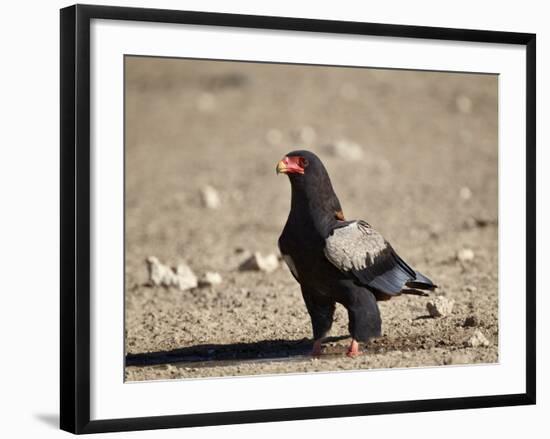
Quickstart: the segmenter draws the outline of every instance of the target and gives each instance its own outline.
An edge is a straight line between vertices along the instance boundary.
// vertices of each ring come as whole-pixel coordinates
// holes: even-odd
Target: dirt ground
[[[458,74],[127,57],[126,61],[126,273],[125,310],[127,363],[125,376],[128,381],[380,368],[498,362],[498,185],[497,111],[498,77],[490,75]],[[278,254],[277,241],[289,211],[290,187],[287,176],[275,174],[275,165],[288,151],[304,147],[317,153],[325,163],[348,219],[365,219],[383,234],[405,260],[440,286],[436,293],[456,301],[451,316],[430,319],[425,305],[433,298],[402,296],[380,304],[384,335],[368,344],[363,355],[353,360],[343,355],[349,342],[346,311],[339,305],[324,355],[317,359],[306,355],[311,347],[310,321],[298,285],[284,265],[272,273],[237,270],[243,250]],[[169,265],[185,261],[198,276],[210,270],[224,277],[221,285],[184,291],[148,285],[146,258],[153,255]],[[327,146],[344,140],[360,145],[364,157],[357,161],[331,154]],[[201,202],[200,189],[211,184],[222,198],[219,209],[206,209]],[[491,345],[467,348],[467,339],[480,330]],[[469,261],[457,260],[457,251],[471,249],[475,257]]]

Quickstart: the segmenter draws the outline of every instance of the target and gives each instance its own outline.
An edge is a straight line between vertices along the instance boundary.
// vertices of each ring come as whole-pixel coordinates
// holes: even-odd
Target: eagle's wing
[[[417,272],[401,259],[385,239],[365,221],[360,220],[350,222],[335,228],[326,240],[324,252],[327,259],[342,272],[349,272],[362,284],[384,293],[392,295],[399,294],[404,287],[414,284],[413,288],[427,289],[431,290],[436,287],[429,279]]]

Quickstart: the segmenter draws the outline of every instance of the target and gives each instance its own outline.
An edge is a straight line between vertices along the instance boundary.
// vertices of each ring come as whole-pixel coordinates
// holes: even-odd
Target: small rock
[[[465,262],[469,262],[473,260],[475,256],[475,254],[472,249],[466,248],[464,248],[458,251],[456,256],[459,261],[464,263]]]
[[[437,318],[438,317],[444,317],[451,314],[455,301],[451,299],[447,299],[446,297],[442,296],[437,296],[434,300],[427,303],[426,307],[431,317]]]
[[[459,193],[460,198],[465,201],[469,200],[472,196],[472,192],[470,188],[466,186],[460,188]]]
[[[197,278],[190,268],[190,267],[182,263],[177,266],[176,271],[176,286],[182,291],[198,287],[198,280]]]
[[[479,216],[481,217],[470,217],[464,220],[463,224],[463,228],[467,229],[480,228],[484,228],[490,226],[494,226],[498,225],[498,220]]]
[[[167,365],[164,365],[164,369],[171,373],[173,373],[177,370],[176,369],[173,365],[169,364],[165,364]]]
[[[179,264],[175,270],[169,266],[161,263],[156,257],[151,256],[146,259],[149,273],[149,281],[153,286],[176,287],[183,291],[196,287],[198,283],[197,278],[189,267],[185,264]]]
[[[246,249],[240,248],[239,247],[239,251],[235,251],[235,253],[233,257],[232,258],[232,262],[236,267],[238,270],[242,264],[246,261],[252,257],[252,252]]]
[[[270,128],[266,134],[266,141],[271,145],[278,145],[282,142],[283,136],[283,135],[280,130],[272,128],[271,130]]]
[[[267,273],[274,272],[279,266],[279,262],[276,254],[269,254],[264,257],[258,252],[256,252],[239,265],[239,270],[244,271],[263,271]]]
[[[201,93],[197,99],[196,103],[197,107],[197,109],[201,112],[212,112],[216,107],[216,99],[214,95],[210,93]]]
[[[456,98],[455,103],[457,108],[459,112],[466,114],[470,113],[472,109],[472,102],[470,98],[466,96],[462,95],[461,95]]]
[[[479,326],[479,320],[477,316],[473,315],[469,316],[464,320],[464,321],[462,325],[464,327],[475,327]]]
[[[160,261],[154,256],[149,256],[146,260],[149,276],[150,283],[154,286],[158,286],[163,285],[164,280],[166,279],[167,275],[171,275],[172,270],[168,267],[160,263]]]
[[[466,346],[475,348],[483,346],[484,347],[490,346],[490,342],[489,341],[480,330],[476,330],[472,336],[465,342]]]
[[[474,219],[477,227],[483,228],[492,225],[498,225],[498,220],[485,217],[476,217]]]
[[[221,275],[219,273],[215,272],[206,272],[200,280],[199,283],[202,286],[210,286],[217,285],[221,284],[223,280]]]
[[[201,196],[202,202],[204,207],[211,209],[216,209],[220,207],[221,201],[218,192],[211,186],[206,186],[201,189]]]
[[[340,140],[333,143],[326,145],[324,149],[332,156],[340,158],[351,161],[357,161],[363,158],[364,153],[362,147],[357,143],[346,140]]]
[[[472,285],[468,285],[464,287],[464,289],[466,292],[475,293],[477,291],[477,287],[476,287]]]

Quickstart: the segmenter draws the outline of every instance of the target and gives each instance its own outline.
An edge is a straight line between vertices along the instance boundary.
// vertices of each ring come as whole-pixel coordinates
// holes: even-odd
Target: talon
[[[362,354],[362,353],[359,348],[359,343],[354,339],[353,338],[346,354],[349,358],[354,358]]]

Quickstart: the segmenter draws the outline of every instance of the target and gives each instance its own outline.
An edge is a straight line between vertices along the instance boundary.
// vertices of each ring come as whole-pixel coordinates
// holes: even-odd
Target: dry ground
[[[330,370],[498,362],[497,76],[479,75],[176,60],[127,57],[126,64],[126,349],[129,356],[125,379],[134,380]],[[275,164],[285,153],[300,146],[317,152],[325,162],[347,218],[363,218],[380,231],[409,263],[441,285],[437,292],[457,301],[451,316],[440,319],[427,318],[426,298],[401,297],[380,303],[384,335],[368,345],[364,356],[351,360],[343,355],[347,342],[347,314],[339,306],[326,352],[319,360],[304,356],[311,344],[310,322],[298,286],[285,266],[270,274],[237,271],[240,248],[265,253],[277,251],[276,242],[288,215],[290,192],[286,176],[275,176]],[[145,258],[153,254],[166,263],[187,262],[198,275],[210,270],[219,272],[225,281],[219,286],[185,291],[148,287]],[[343,139],[361,144],[365,157],[354,162],[329,155],[323,146]],[[223,204],[212,211],[202,207],[199,191],[206,183],[218,189]],[[490,347],[466,348],[466,340],[478,329],[491,341]],[[464,247],[474,250],[474,261],[463,263],[456,260],[456,252]],[[475,316],[474,326],[463,325],[467,317]]]

